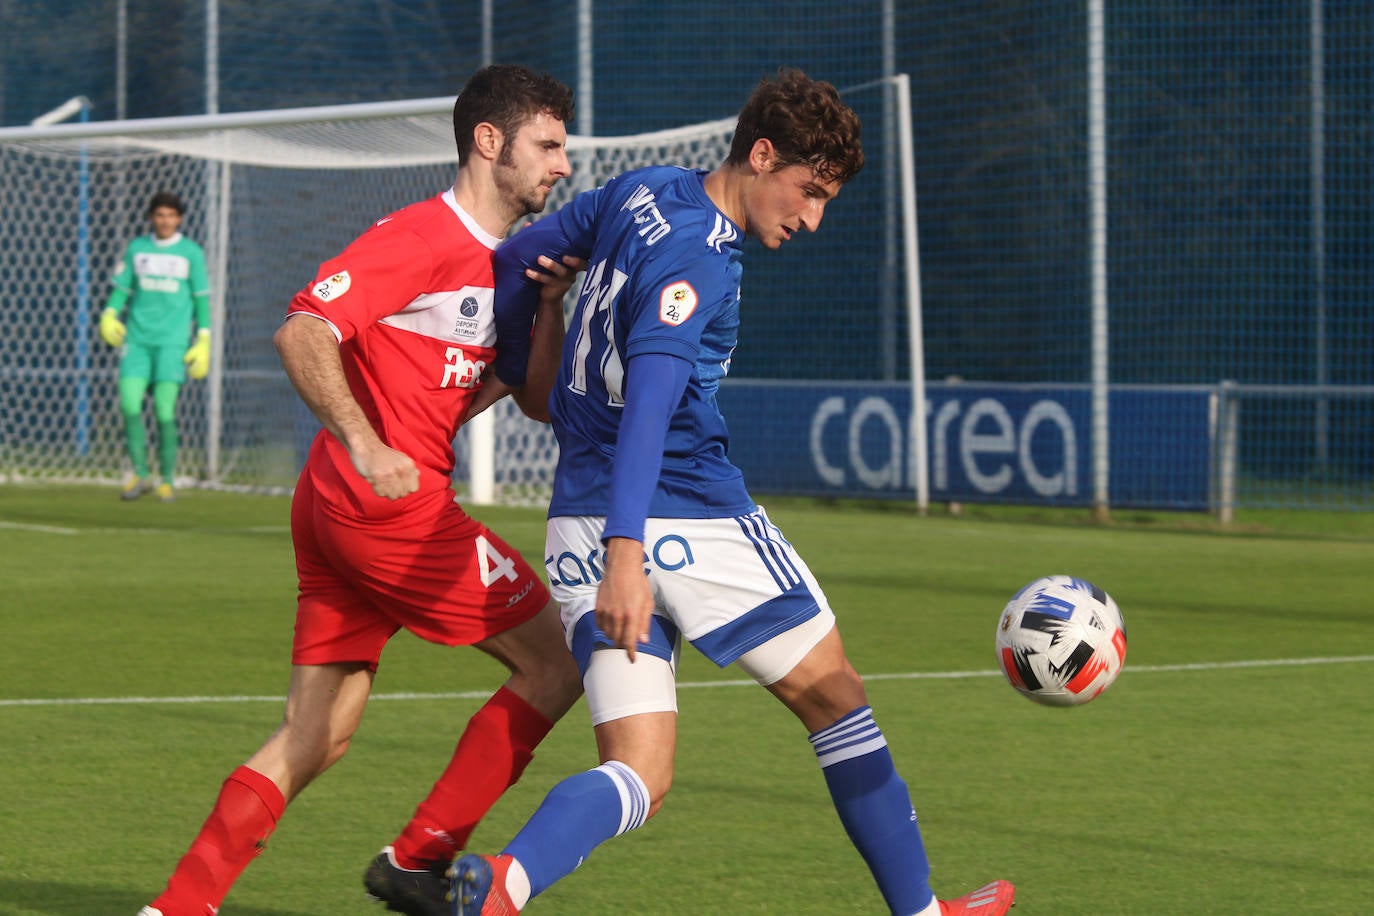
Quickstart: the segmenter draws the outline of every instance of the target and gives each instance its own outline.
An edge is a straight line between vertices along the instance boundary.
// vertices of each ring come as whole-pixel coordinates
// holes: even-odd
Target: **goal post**
[[[108,294],[110,277],[128,240],[149,230],[143,213],[153,192],[175,190],[189,203],[182,230],[206,250],[216,331],[210,377],[186,384],[177,408],[180,433],[179,484],[278,492],[291,488],[318,424],[295,394],[280,367],[271,339],[292,295],[375,218],[451,186],[456,169],[450,97],[389,102],[142,120],[0,128],[0,192],[7,218],[0,231],[0,480],[116,481],[127,469],[116,391],[118,354],[95,337],[93,317]],[[526,419],[507,398],[462,430],[455,442],[458,490],[472,502],[533,503],[548,498],[557,448],[548,426]],[[568,136],[573,175],[555,187],[546,212],[621,172],[654,163],[711,169],[727,158],[734,116],[665,130],[620,137]],[[871,117],[906,118],[896,143],[906,167],[880,169],[903,183],[874,194],[873,201],[900,201],[906,284],[903,300],[913,367],[920,367],[919,296],[915,294],[914,186],[910,182],[910,108],[903,76],[852,89],[864,103],[865,145],[872,163]],[[836,268],[846,275],[882,275],[885,266],[846,256]],[[923,399],[915,398],[912,411],[923,417]]]

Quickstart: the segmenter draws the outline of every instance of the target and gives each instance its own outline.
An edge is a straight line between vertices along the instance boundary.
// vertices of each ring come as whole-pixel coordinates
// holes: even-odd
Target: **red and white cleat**
[[[967,913],[971,916],[1003,916],[1015,903],[1015,888],[1009,881],[997,880],[989,883],[959,898],[949,901],[939,900],[941,916],[962,916]]]

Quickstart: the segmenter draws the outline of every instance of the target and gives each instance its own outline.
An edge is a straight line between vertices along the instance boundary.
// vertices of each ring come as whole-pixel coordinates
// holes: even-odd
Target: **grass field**
[[[1363,914],[1374,908],[1374,519],[1368,514],[1254,515],[1225,533],[1196,518],[1121,513],[1113,526],[1085,525],[1075,513],[982,510],[923,518],[891,509],[773,500],[768,509],[824,584],[922,819],[937,892],[953,896],[998,876],[1018,883],[1018,916],[1113,914]],[[205,815],[220,783],[277,725],[286,681],[295,587],[285,499],[186,490],[176,504],[119,504],[112,489],[0,486],[0,597],[5,631],[0,696],[0,912],[9,916],[131,916],[158,891]],[[770,696],[688,653],[682,669],[679,775],[664,812],[639,832],[604,845],[583,868],[533,903],[530,914],[878,914],[883,903],[837,822],[803,730]],[[361,869],[404,822],[448,757],[456,734],[501,677],[496,665],[471,649],[443,650],[403,635],[387,649],[370,709],[347,757],[299,798],[225,903],[222,916],[382,916],[361,892]],[[1026,580],[1068,571],[1107,587],[1123,609],[1131,636],[1126,670],[1108,694],[1082,709],[1043,709],[1021,698],[995,673],[992,638],[1002,604]],[[558,778],[596,763],[584,706],[579,703],[473,838],[476,849],[497,849]],[[543,516],[528,509],[476,511],[531,557],[542,555]]]

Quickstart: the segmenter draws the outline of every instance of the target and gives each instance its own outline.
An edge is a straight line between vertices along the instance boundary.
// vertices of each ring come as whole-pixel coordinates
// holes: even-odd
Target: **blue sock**
[[[647,789],[638,775],[627,766],[617,761],[610,761],[596,768],[568,777],[554,787],[518,834],[502,851],[520,861],[530,880],[532,898],[577,868],[596,846],[609,839],[643,824],[647,816],[649,801]]]
[[[810,736],[833,801],[845,830],[871,871],[884,898],[893,914],[914,914],[927,907],[934,897],[929,885],[930,868],[907,787],[896,771],[885,739],[872,716],[872,710],[865,705],[847,714],[834,724]]]

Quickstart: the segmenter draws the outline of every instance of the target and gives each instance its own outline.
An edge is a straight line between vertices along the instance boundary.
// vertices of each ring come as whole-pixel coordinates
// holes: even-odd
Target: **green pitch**
[[[938,894],[957,895],[998,876],[1019,885],[1018,916],[1186,913],[1355,914],[1374,901],[1374,744],[1374,517],[1328,514],[1247,518],[1241,531],[1218,533],[1197,518],[1121,515],[1112,527],[1087,526],[1077,514],[982,509],[961,518],[917,518],[903,511],[770,500],[769,512],[809,561],[839,614],[847,644],[921,816]],[[25,487],[0,485],[0,598],[5,630],[0,696],[0,914],[7,916],[131,916],[156,893],[199,826],[225,774],[257,748],[278,722],[286,682],[295,586],[285,499],[184,491],[176,504],[120,504],[113,489]],[[535,902],[529,914],[878,914],[883,904],[837,822],[802,728],[766,693],[688,653],[682,668],[679,774],[664,811],[642,830],[601,847],[583,868]],[[361,892],[361,870],[402,825],[448,758],[455,736],[502,674],[474,650],[442,650],[405,636],[387,649],[370,709],[347,757],[302,795],[224,904],[223,916],[382,916]],[[1000,608],[1019,585],[1054,571],[1078,574],[1107,588],[1123,608],[1130,636],[1127,670],[1105,696],[1079,709],[1042,709],[1015,694],[994,670],[993,635]],[[474,837],[477,850],[497,850],[559,777],[596,763],[584,705],[576,707]],[[543,519],[535,510],[477,511],[530,557],[541,556]]]

